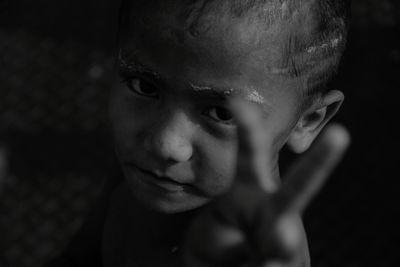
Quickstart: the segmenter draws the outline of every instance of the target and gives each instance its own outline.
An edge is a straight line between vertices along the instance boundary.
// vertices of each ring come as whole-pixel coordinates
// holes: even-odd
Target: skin
[[[239,113],[236,114],[240,125],[240,147],[238,154],[243,156],[242,164],[237,166],[237,175],[231,188],[227,193],[218,198],[196,218],[188,232],[185,247],[185,266],[199,267],[212,266],[256,266],[273,267],[282,266],[289,267],[309,266],[310,264],[304,254],[304,236],[297,216],[302,213],[312,198],[319,190],[340,160],[349,144],[349,136],[346,130],[340,125],[330,125],[306,155],[292,166],[284,179],[285,183],[277,187],[262,187],[263,180],[270,175],[260,159],[264,159],[268,152],[261,146],[266,143],[264,139],[260,139],[256,136],[265,132],[265,128],[259,126],[261,118],[257,111],[241,103]],[[240,113],[247,109],[244,115]]]
[[[273,45],[270,49],[259,50],[258,44],[250,45],[248,36],[242,34],[243,24],[238,22],[229,26],[229,34],[225,34],[224,25],[217,25],[212,31],[194,38],[188,35],[183,45],[157,29],[145,27],[132,27],[132,32],[122,45],[122,60],[131,65],[142,66],[161,77],[160,81],[133,71],[129,73],[123,69],[125,83],[116,84],[111,103],[111,114],[117,151],[125,176],[134,189],[133,193],[142,202],[161,212],[172,213],[189,210],[202,206],[214,197],[226,191],[232,182],[236,165],[237,137],[235,124],[222,120],[215,115],[217,111],[227,111],[228,101],[206,93],[193,90],[192,85],[211,87],[221,93],[233,87],[235,94],[245,98],[255,92],[265,101],[258,106],[264,113],[263,123],[268,129],[270,155],[274,174],[265,183],[276,183],[280,180],[277,168],[278,153],[284,142],[285,137],[294,126],[298,118],[298,81],[281,76],[266,73],[271,66],[266,66],[265,62],[275,62],[277,55]],[[178,192],[164,192],[156,190],[136,177],[141,176],[136,167],[149,171],[158,176],[166,176],[180,183],[187,184]],[[153,90],[149,95],[140,94],[140,83],[151,84]],[[159,19],[165,23],[175,23],[163,18]]]
[[[105,227],[106,244],[112,244],[116,235],[128,236],[125,248],[118,248],[114,251],[136,251],[136,259],[124,259],[126,265],[141,262],[155,266],[159,265],[143,253],[150,251],[161,256],[176,243],[190,225],[184,247],[183,257],[187,266],[247,266],[308,266],[304,234],[299,215],[337,162],[349,142],[345,130],[334,130],[335,134],[329,135],[312,156],[293,168],[285,185],[281,186],[278,165],[279,151],[286,143],[296,152],[304,152],[338,108],[343,99],[341,92],[331,91],[321,96],[307,109],[299,111],[299,80],[272,71],[280,68],[280,50],[283,44],[277,33],[280,28],[253,39],[258,26],[235,20],[222,20],[208,31],[196,36],[187,33],[176,20],[175,8],[161,13],[152,13],[152,21],[158,24],[149,26],[137,20],[129,28],[129,34],[123,38],[119,63],[123,82],[115,84],[111,99],[111,117],[117,153],[126,181],[115,194],[109,208],[111,213]],[[176,267],[176,257],[168,255],[171,265]],[[156,239],[149,241],[148,232],[155,233]],[[235,255],[245,255],[234,265]],[[249,101],[254,94],[263,101]],[[315,166],[312,159],[325,158]],[[108,266],[118,266],[111,259]],[[123,202],[126,209],[119,209]]]

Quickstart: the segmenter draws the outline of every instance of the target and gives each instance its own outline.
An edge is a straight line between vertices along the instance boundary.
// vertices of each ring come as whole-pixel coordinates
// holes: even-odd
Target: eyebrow
[[[205,97],[218,98],[222,100],[225,100],[235,94],[235,90],[232,88],[216,88],[212,86],[206,85],[197,85],[193,83],[189,83],[189,87],[191,88],[193,93],[196,95],[200,95]]]
[[[144,74],[148,75],[157,80],[162,80],[161,75],[145,65],[140,63],[136,60],[133,59],[128,61],[122,57],[121,52],[118,57],[118,63],[120,72],[124,74],[133,74],[135,73]]]
[[[163,80],[161,75],[142,63],[135,59],[129,60],[129,62],[121,56],[118,59],[121,72],[128,74],[132,74],[137,73],[141,74],[148,75],[157,80],[161,81]],[[220,99],[225,98],[230,96],[234,90],[232,89],[218,89],[212,86],[204,85],[197,85],[193,83],[189,83],[188,85],[196,95],[197,94],[210,97],[222,98]]]
[[[188,86],[192,89],[192,93],[193,93],[197,96],[205,98],[215,98],[219,100],[226,100],[230,97],[239,95],[240,90],[232,88],[218,88],[213,86],[207,85],[198,85],[193,83],[189,83]],[[124,74],[133,75],[131,74],[137,73],[149,76],[159,82],[164,83],[161,75],[153,70],[149,67],[139,62],[136,58],[132,57],[129,61],[123,58],[120,51],[118,58],[119,65],[120,71]],[[264,98],[258,91],[253,89],[244,96],[244,99],[262,106],[270,107],[266,103]]]

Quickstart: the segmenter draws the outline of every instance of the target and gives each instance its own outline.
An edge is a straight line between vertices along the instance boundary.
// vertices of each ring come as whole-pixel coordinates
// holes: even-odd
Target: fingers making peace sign
[[[270,149],[266,131],[261,120],[260,110],[243,101],[234,100],[232,106],[238,126],[238,152],[236,177],[231,188],[227,193],[216,199],[207,208],[194,222],[189,231],[187,238],[186,251],[184,255],[186,266],[194,267],[227,266],[271,266],[299,267],[308,266],[306,242],[301,222],[299,216],[309,204],[312,198],[320,189],[342,157],[349,144],[350,139],[346,130],[339,125],[329,125],[306,154],[290,168],[281,185],[270,178],[273,174],[274,168],[269,157]]]

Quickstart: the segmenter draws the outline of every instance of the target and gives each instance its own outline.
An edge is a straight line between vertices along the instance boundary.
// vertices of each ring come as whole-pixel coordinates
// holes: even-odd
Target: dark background
[[[95,0],[80,1],[76,0],[21,0],[17,1],[0,1],[0,166],[2,154],[7,150],[8,172],[0,175],[0,267],[36,266],[59,251],[79,226],[83,216],[94,200],[105,177],[112,175],[116,170],[107,124],[107,93],[113,70],[113,56],[115,44],[119,1]],[[304,215],[314,266],[400,266],[400,247],[399,214],[400,192],[397,171],[398,153],[396,127],[399,122],[397,93],[400,88],[400,2],[395,0],[354,0],[353,5],[353,16],[348,47],[340,73],[337,86],[346,93],[346,102],[336,120],[345,125],[352,134],[352,145],[344,160],[324,189]]]

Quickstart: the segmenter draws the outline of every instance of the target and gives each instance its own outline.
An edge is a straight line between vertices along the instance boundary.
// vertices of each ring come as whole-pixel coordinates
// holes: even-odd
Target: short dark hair
[[[287,36],[283,49],[283,59],[281,68],[287,70],[284,74],[299,78],[303,81],[301,93],[304,98],[308,99],[326,90],[328,85],[335,76],[346,45],[349,19],[350,0],[174,0],[174,5],[178,1],[182,8],[183,25],[191,35],[198,35],[204,27],[201,23],[201,18],[210,13],[222,12],[235,18],[249,17],[254,18],[268,28],[280,22],[297,27]],[[123,0],[120,16],[120,30],[122,31],[130,18],[131,5],[139,9],[143,5],[154,8],[161,3],[168,5],[169,0]]]

